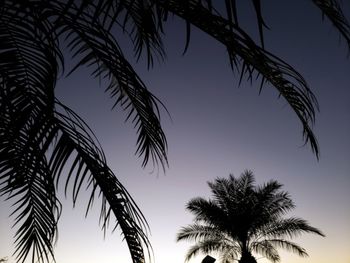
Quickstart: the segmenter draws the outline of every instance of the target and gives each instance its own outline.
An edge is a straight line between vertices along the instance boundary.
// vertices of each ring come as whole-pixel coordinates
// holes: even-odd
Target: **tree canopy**
[[[281,248],[296,253],[300,256],[307,256],[306,250],[295,243],[288,240],[305,233],[310,233],[325,236],[320,230],[310,225],[306,220],[296,217],[285,217],[295,206],[288,192],[282,191],[282,185],[274,179],[262,185],[256,185],[253,173],[247,170],[237,178],[232,175],[227,178],[218,178],[213,182],[207,182],[212,193],[212,198],[207,199],[200,197],[194,198],[189,201],[186,207],[194,216],[194,223],[181,229],[177,236],[177,241],[189,240],[196,243],[188,250],[186,258],[188,260],[200,253],[208,254],[215,252],[219,253],[221,263],[227,263],[236,260],[241,263],[257,263],[253,253],[259,254],[274,262],[279,262],[280,258],[277,248]]]

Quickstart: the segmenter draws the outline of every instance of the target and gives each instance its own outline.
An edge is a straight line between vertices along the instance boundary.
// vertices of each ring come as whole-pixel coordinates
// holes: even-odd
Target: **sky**
[[[350,119],[350,88],[350,62],[345,42],[326,20],[322,22],[322,16],[309,1],[267,1],[262,8],[270,30],[265,32],[266,47],[302,72],[319,101],[320,111],[317,115],[314,129],[320,145],[321,154],[318,162],[308,146],[302,147],[302,128],[296,117],[283,99],[278,99],[278,93],[267,85],[259,96],[258,89],[259,82],[243,83],[238,87],[238,76],[231,71],[225,48],[205,34],[193,29],[189,51],[182,57],[185,40],[185,24],[179,20],[171,18],[166,27],[165,43],[167,54],[166,62],[157,64],[148,72],[144,61],[134,66],[152,93],[156,95],[166,106],[172,119],[162,110],[162,125],[168,140],[169,167],[165,173],[154,171],[151,166],[141,168],[142,161],[134,155],[137,136],[130,123],[124,123],[126,115],[121,109],[111,110],[113,103],[104,92],[98,81],[88,77],[90,70],[83,69],[67,78],[62,77],[58,82],[57,93],[62,100],[83,117],[95,132],[105,152],[108,163],[118,178],[129,191],[144,214],[150,226],[150,239],[153,247],[155,263],[184,263],[184,257],[191,243],[175,243],[176,234],[181,227],[191,223],[193,218],[185,209],[186,204],[193,196],[211,197],[207,182],[231,174],[238,176],[247,168],[254,172],[258,184],[274,179],[282,183],[296,204],[296,208],[290,215],[302,217],[326,234],[325,238],[313,235],[301,236],[295,240],[310,253],[308,258],[301,258],[296,255],[281,251],[282,263],[350,263],[350,189]],[[57,263],[126,263],[131,262],[127,247],[118,230],[112,233],[113,226],[104,236],[98,224],[99,206],[98,200],[86,219],[84,216],[89,193],[81,193],[79,201],[73,210],[71,196],[63,197],[63,187],[59,187],[60,197],[63,207],[55,253]],[[11,211],[10,204],[2,196],[0,210],[0,257],[8,256],[10,263],[14,263],[13,229],[11,227],[14,219],[8,217]],[[242,16],[248,28],[253,32],[255,24],[249,7],[242,6]],[[343,0],[347,17],[350,18],[350,4]],[[189,262],[199,263],[204,254]],[[268,262],[258,256],[258,263]]]

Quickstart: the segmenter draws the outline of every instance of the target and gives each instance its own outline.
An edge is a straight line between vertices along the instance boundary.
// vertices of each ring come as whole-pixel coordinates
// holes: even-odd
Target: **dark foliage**
[[[188,250],[186,261],[200,253],[208,254],[214,252],[219,252],[221,263],[227,263],[237,260],[241,263],[257,263],[252,253],[260,254],[273,262],[279,262],[280,258],[276,248],[282,248],[302,256],[307,256],[305,249],[288,240],[303,233],[312,233],[324,236],[320,230],[309,225],[307,221],[296,217],[285,218],[286,214],[295,207],[293,202],[288,193],[281,190],[282,185],[274,180],[260,186],[254,185],[254,177],[252,171],[245,171],[238,179],[231,175],[227,178],[218,178],[213,182],[208,183],[212,193],[213,197],[207,200],[200,197],[195,198],[189,201],[186,208],[195,216],[193,224],[182,228],[177,236],[177,241],[188,240],[196,243]]]
[[[155,166],[167,167],[167,141],[160,125],[158,105],[162,105],[148,90],[124,55],[118,43],[118,37],[123,36],[130,39],[133,45],[136,58],[146,57],[150,67],[156,57],[161,59],[165,56],[162,43],[163,27],[169,13],[182,18],[187,22],[188,43],[190,39],[190,27],[196,26],[226,46],[233,69],[250,79],[260,76],[262,85],[266,82],[272,84],[295,112],[302,124],[305,143],[309,143],[317,157],[319,152],[317,141],[312,130],[317,108],[317,101],[301,75],[291,66],[265,49],[263,44],[265,24],[259,0],[251,0],[257,17],[257,27],[260,33],[260,43],[254,41],[240,25],[234,0],[223,1],[227,14],[220,14],[215,7],[216,1],[204,0],[83,0],[79,1],[71,0],[2,0],[0,4],[0,192],[14,203],[13,213],[16,229],[15,237],[17,261],[24,261],[31,253],[33,261],[49,262],[53,255],[53,246],[57,231],[57,222],[62,209],[56,194],[57,183],[66,171],[66,190],[72,185],[73,203],[77,199],[82,185],[87,184],[91,191],[90,206],[96,194],[102,197],[101,222],[105,228],[110,217],[114,215],[128,245],[134,263],[145,261],[145,250],[149,252],[150,246],[146,233],[147,224],[141,212],[129,194],[109,168],[104,154],[93,133],[80,117],[55,97],[55,88],[58,74],[64,70],[65,62],[62,50],[67,50],[78,62],[70,73],[83,66],[91,67],[94,77],[106,79],[109,83],[106,90],[117,105],[121,106],[126,113],[126,118],[134,123],[137,134],[137,154],[142,157],[144,167],[150,160]],[[333,24],[350,46],[349,26],[337,1],[333,0],[314,1],[315,5]]]

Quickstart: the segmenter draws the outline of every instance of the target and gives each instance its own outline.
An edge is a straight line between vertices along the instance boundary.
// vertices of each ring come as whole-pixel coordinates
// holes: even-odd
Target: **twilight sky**
[[[191,243],[175,243],[175,236],[180,227],[191,223],[192,217],[185,209],[186,202],[196,196],[210,196],[207,182],[219,177],[226,177],[231,173],[237,176],[246,169],[254,170],[258,184],[274,179],[284,184],[284,190],[289,191],[297,207],[291,214],[307,219],[312,225],[321,229],[326,234],[326,238],[312,235],[303,236],[295,240],[309,252],[310,258],[302,258],[286,252],[281,252],[282,263],[350,263],[350,153],[350,116],[350,63],[345,43],[327,20],[322,22],[321,13],[308,1],[293,1],[267,1],[263,9],[266,21],[272,30],[265,32],[266,47],[302,72],[320,102],[320,112],[317,116],[315,130],[320,145],[321,155],[318,162],[308,146],[302,147],[301,126],[293,113],[272,87],[266,86],[262,93],[258,95],[258,82],[251,84],[243,82],[238,89],[238,76],[232,73],[224,47],[197,30],[193,29],[189,50],[185,56],[181,56],[184,45],[185,27],[182,21],[170,18],[166,31],[165,44],[168,56],[166,62],[158,64],[148,72],[143,61],[136,66],[137,71],[148,87],[166,106],[170,113],[172,120],[162,111],[162,124],[168,140],[170,165],[165,174],[156,171],[152,173],[152,167],[141,168],[141,160],[134,156],[136,140],[136,135],[130,123],[124,123],[125,115],[120,108],[110,111],[113,103],[104,92],[98,81],[88,77],[91,70],[81,70],[68,78],[62,77],[58,83],[57,91],[59,98],[82,116],[96,133],[105,151],[109,165],[134,198],[148,220],[151,230],[150,239],[152,243],[156,263],[181,263]],[[63,209],[56,248],[57,263],[124,263],[131,262],[126,244],[122,242],[119,230],[111,234],[112,226],[104,239],[98,224],[99,200],[95,202],[94,209],[84,218],[88,194],[82,192],[76,207],[72,208],[71,196],[65,197],[59,187]],[[15,262],[11,255],[14,251],[12,223],[10,204],[1,197],[0,216],[0,257],[9,256],[9,263]],[[253,17],[247,7],[242,6],[242,16],[251,30],[255,30]],[[343,1],[346,14],[350,20],[350,1]],[[190,262],[199,263],[203,255]],[[258,259],[259,263],[268,262],[264,259]]]

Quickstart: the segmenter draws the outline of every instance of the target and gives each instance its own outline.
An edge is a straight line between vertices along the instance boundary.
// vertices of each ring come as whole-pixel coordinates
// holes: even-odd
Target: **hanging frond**
[[[232,256],[235,252],[233,251],[237,251],[237,253],[240,253],[240,248],[231,244],[227,244],[226,240],[218,239],[205,239],[207,240],[200,241],[195,244],[195,245],[191,246],[187,253],[185,257],[185,261],[188,261],[200,253],[205,254],[209,254],[213,252],[222,252],[227,253],[227,251],[231,250]]]
[[[53,258],[53,244],[57,230],[57,222],[60,212],[60,204],[56,197],[54,184],[51,172],[48,167],[45,153],[57,131],[52,121],[54,95],[53,90],[56,81],[58,66],[57,60],[61,57],[55,40],[55,36],[50,33],[51,27],[44,13],[39,15],[33,4],[29,2],[2,1],[0,16],[0,105],[0,194],[5,196],[13,202],[14,209],[12,214],[15,218],[15,253],[18,262],[23,262],[31,252],[32,258],[41,262],[46,262]]]
[[[288,240],[275,239],[271,239],[266,241],[271,244],[271,245],[294,253],[299,255],[301,257],[307,257],[308,255],[305,249],[301,247],[295,243]]]
[[[0,194],[6,197],[14,202],[14,210],[11,215],[16,216],[14,225],[17,229],[15,236],[16,251],[15,251],[17,260],[23,262],[32,250],[32,258],[41,262],[49,262],[50,257],[54,258],[53,249],[53,244],[57,231],[57,223],[60,212],[60,204],[56,197],[54,181],[46,160],[45,151],[50,141],[57,131],[45,113],[30,122],[13,109],[12,105],[0,100],[2,115],[6,118],[1,118],[0,125]],[[9,114],[17,117],[14,118],[7,118]]]
[[[181,1],[170,1],[158,0],[157,2],[167,10],[182,18],[225,45],[228,51],[232,64],[237,66],[243,74],[248,74],[248,79],[252,80],[255,74],[262,77],[262,83],[269,82],[288,103],[299,119],[303,127],[304,142],[310,144],[311,148],[318,158],[319,150],[317,140],[312,130],[312,126],[315,120],[315,112],[318,108],[317,100],[304,79],[294,68],[279,58],[257,45],[254,41],[242,28],[226,19],[222,16],[214,14],[194,0],[189,1],[185,4]]]
[[[250,246],[252,251],[253,251],[265,257],[269,260],[275,263],[280,261],[280,257],[277,250],[270,242],[266,241],[262,241],[260,242],[252,242]]]
[[[307,221],[303,219],[295,217],[291,217],[291,218],[282,219],[278,220],[275,220],[268,225],[266,225],[264,230],[263,235],[269,237],[273,238],[274,237],[282,238],[287,237],[292,238],[300,235],[303,233],[312,233],[317,234],[321,236],[325,236],[324,235],[320,230],[309,225]]]
[[[157,14],[158,7],[152,3],[154,1],[136,0],[128,0],[130,1],[123,0],[125,1],[120,1],[119,6],[125,10],[125,14],[123,26],[124,31],[127,27],[127,24],[130,24],[132,36],[132,40],[134,47],[134,51],[137,58],[139,60],[144,52],[145,49],[148,67],[153,66],[154,60],[154,55],[156,55],[156,58],[163,60],[165,56],[160,30],[162,29],[160,18]],[[131,20],[131,23],[128,22]]]
[[[350,51],[350,24],[348,20],[346,18],[343,13],[340,5],[338,1],[336,0],[313,0],[313,3],[321,10],[322,14],[328,18],[336,29],[338,30],[342,37],[346,40],[348,47],[349,53]]]
[[[145,85],[125,58],[114,37],[98,23],[92,24],[90,22],[92,18],[88,13],[83,13],[77,18],[68,14],[60,20],[62,24],[61,29],[68,34],[69,46],[74,56],[79,58],[80,62],[74,67],[72,71],[83,65],[93,66],[95,68],[93,74],[94,76],[108,79],[110,83],[106,89],[115,100],[114,106],[120,104],[127,113],[127,119],[131,118],[138,132],[137,145],[137,153],[144,158],[142,165],[145,166],[150,159],[156,165],[160,164],[164,169],[167,164],[167,144],[166,139],[160,124],[159,118],[158,99],[147,90]]]
[[[57,181],[60,179],[62,170],[67,164],[67,160],[73,156],[73,159],[66,180],[66,192],[71,179],[73,182],[73,187],[72,189],[73,201],[75,203],[83,183],[87,184],[91,190],[91,194],[87,210],[89,209],[92,203],[97,189],[102,197],[102,203],[100,220],[103,228],[106,229],[111,213],[115,216],[117,223],[128,245],[133,262],[137,263],[145,260],[144,246],[149,254],[151,247],[144,228],[148,228],[147,223],[142,213],[132,198],[127,191],[108,167],[104,156],[102,150],[98,148],[92,132],[83,121],[71,110],[59,102],[56,103],[62,111],[56,111],[57,120],[60,131],[60,137],[55,146],[49,161],[50,167]]]
[[[30,252],[32,252],[32,258],[41,262],[50,262],[49,258],[54,258],[53,253],[53,245],[57,231],[57,223],[61,209],[60,204],[56,197],[53,176],[48,166],[45,153],[56,134],[57,130],[52,122],[49,109],[40,113],[36,108],[30,106],[22,108],[21,105],[31,105],[30,97],[22,90],[16,87],[9,89],[6,83],[2,82],[0,85],[1,89],[0,94],[0,109],[1,113],[0,122],[0,194],[8,199],[12,200],[14,208],[11,216],[16,216],[14,225],[17,229],[15,235],[15,240],[16,248],[15,253],[18,261],[22,262],[26,259]],[[14,100],[21,103],[13,103]]]

